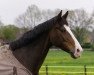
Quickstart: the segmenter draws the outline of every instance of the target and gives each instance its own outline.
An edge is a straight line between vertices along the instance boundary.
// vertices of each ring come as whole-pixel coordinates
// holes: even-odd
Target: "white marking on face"
[[[77,54],[77,50],[78,48],[80,53],[83,51],[83,50],[81,46],[75,37],[71,30],[69,26],[65,25],[64,26],[65,28],[69,33],[73,39],[75,43],[75,51],[74,55],[77,56],[75,55],[80,55],[78,54]]]

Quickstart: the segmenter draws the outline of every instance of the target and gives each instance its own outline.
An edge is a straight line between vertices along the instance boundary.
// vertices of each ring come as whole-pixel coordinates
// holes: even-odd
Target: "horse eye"
[[[65,32],[67,31],[64,29],[60,31]]]
[[[66,29],[63,28],[59,29],[63,32],[66,32]]]
[[[56,29],[60,30],[62,32],[66,32],[66,29],[62,28],[60,28],[56,27]]]

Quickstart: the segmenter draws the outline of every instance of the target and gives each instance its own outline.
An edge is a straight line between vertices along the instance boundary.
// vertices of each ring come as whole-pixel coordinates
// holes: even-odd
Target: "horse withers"
[[[25,33],[18,39],[10,43],[9,44],[9,50],[6,50],[11,52],[11,54],[15,60],[12,59],[11,61],[12,66],[15,66],[18,70],[20,66],[22,69],[23,68],[26,72],[30,72],[29,73],[28,75],[37,75],[39,74],[39,70],[42,65],[45,58],[48,52],[50,47],[54,45],[55,46],[60,48],[68,53],[73,57],[71,58],[76,58],[80,57],[83,50],[82,49],[82,48],[77,40],[73,34],[70,28],[66,19],[67,19],[68,13],[67,11],[62,17],[62,11],[60,11],[60,13],[56,16],[49,20],[41,24],[40,24],[34,28],[35,29],[29,31]],[[17,63],[19,66],[19,67],[13,64],[12,64],[13,62],[17,62]],[[6,64],[2,64],[4,65],[8,65],[7,62]],[[16,72],[19,73],[19,71]],[[21,66],[19,65],[23,65]],[[21,73],[20,75],[22,75]],[[5,61],[6,63],[6,60]]]

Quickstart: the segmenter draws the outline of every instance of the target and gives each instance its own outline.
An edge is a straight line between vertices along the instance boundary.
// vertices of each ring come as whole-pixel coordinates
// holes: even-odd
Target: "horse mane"
[[[50,31],[48,30],[52,30],[51,29],[54,25],[56,23],[57,19],[58,16],[53,17],[52,19],[48,20],[47,21],[36,26],[31,30],[30,30],[23,34],[20,38],[13,41],[9,43],[9,46],[11,50],[13,50],[21,48],[30,44],[34,41],[40,36],[44,33]]]

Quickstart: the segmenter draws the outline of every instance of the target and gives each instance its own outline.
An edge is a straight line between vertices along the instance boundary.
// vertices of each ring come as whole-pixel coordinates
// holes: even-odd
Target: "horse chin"
[[[64,51],[70,54],[73,59],[77,59],[78,57],[75,56],[74,53],[68,51]]]
[[[71,53],[71,57],[74,59],[77,59],[77,57],[73,56],[75,55]]]
[[[73,59],[76,59],[80,57],[81,56],[75,56],[74,53],[71,52],[70,54]]]

